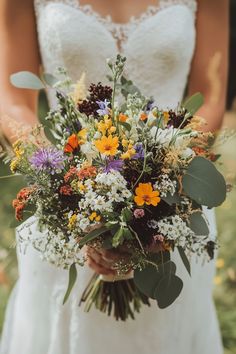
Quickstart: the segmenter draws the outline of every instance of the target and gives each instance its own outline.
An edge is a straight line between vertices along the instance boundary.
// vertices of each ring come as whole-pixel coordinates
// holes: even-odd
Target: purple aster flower
[[[133,155],[132,159],[143,159],[145,154],[144,155],[144,150],[142,145],[140,142],[138,145],[137,143],[134,147],[135,151],[137,152],[135,153],[137,154]]]
[[[147,104],[146,109],[149,113],[153,108],[155,106],[154,101],[155,100],[150,99]]]
[[[103,101],[96,101],[97,105],[98,103],[99,109],[98,108],[97,112],[100,116],[109,114],[109,106],[110,102],[106,99]]]
[[[58,171],[60,171],[63,169],[66,158],[62,151],[59,150],[53,147],[43,147],[45,148],[40,148],[40,149],[33,153],[29,160],[32,165],[35,169],[53,174]]]
[[[109,172],[112,170],[119,171],[122,169],[124,162],[123,160],[119,159],[117,160],[108,160],[106,166],[104,168],[104,172],[108,173]]]

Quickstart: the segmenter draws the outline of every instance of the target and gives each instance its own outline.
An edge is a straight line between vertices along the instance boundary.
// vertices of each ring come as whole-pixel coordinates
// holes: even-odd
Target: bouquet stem
[[[135,319],[135,313],[140,311],[142,304],[150,306],[150,303],[148,297],[141,293],[135,286],[133,278],[129,278],[125,277],[126,279],[121,277],[113,281],[107,279],[95,273],[92,277],[83,293],[80,302],[80,306],[84,301],[85,305],[85,312],[89,312],[92,306],[104,313],[106,313],[109,317],[113,313],[116,320],[120,320],[124,321],[129,318]]]

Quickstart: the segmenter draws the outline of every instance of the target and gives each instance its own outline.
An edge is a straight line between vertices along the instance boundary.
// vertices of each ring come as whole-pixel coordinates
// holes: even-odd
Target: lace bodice
[[[142,90],[144,94],[155,97],[159,105],[173,107],[181,100],[186,84],[195,45],[195,17],[197,4],[196,0],[160,0],[156,6],[150,6],[139,17],[131,17],[128,23],[115,23],[110,16],[103,17],[98,13],[94,11],[91,5],[81,5],[78,0],[35,0],[35,6],[40,47],[44,68],[47,72],[54,72],[58,66],[66,67],[73,79],[78,79],[82,72],[86,72],[87,84],[91,82],[105,81],[107,70],[106,59],[115,57],[119,50],[127,57],[126,73]]]

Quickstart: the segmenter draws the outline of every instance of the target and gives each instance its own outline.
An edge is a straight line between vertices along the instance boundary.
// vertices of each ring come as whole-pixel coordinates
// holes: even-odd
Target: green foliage
[[[70,267],[69,272],[69,276],[68,287],[65,295],[63,300],[63,304],[65,304],[68,299],[73,288],[76,282],[77,276],[77,272],[76,265],[74,262]]]
[[[200,93],[196,93],[193,95],[185,101],[183,105],[186,110],[192,115],[194,115],[199,109],[203,104],[204,102],[204,98],[202,94]]]
[[[218,206],[222,204],[225,199],[226,195],[226,185],[225,180],[221,173],[217,170],[213,163],[206,159],[202,157],[198,156],[193,159],[189,165],[187,169],[186,173],[183,178],[183,188],[187,195],[198,203],[209,207],[210,208]]]
[[[156,265],[152,264],[148,264],[143,270],[135,270],[134,275],[134,280],[137,287],[146,295],[152,298],[157,300],[157,303],[160,308],[165,308],[171,305],[181,293],[183,285],[183,283],[181,279],[175,275],[176,270],[176,266],[172,261],[168,261],[164,263],[160,263],[160,260]]]
[[[190,263],[187,257],[183,248],[179,246],[178,248],[179,254],[187,271],[191,277],[191,268]]]
[[[45,87],[44,83],[41,81],[39,77],[32,73],[27,71],[23,71],[11,75],[10,80],[11,82],[15,87],[27,89],[32,89],[37,90],[44,89]]]
[[[79,243],[81,247],[95,239],[99,236],[108,231],[107,227],[105,226],[101,226],[100,228],[93,230],[90,232],[84,237],[83,237]]]
[[[204,236],[209,234],[209,229],[207,224],[201,212],[196,212],[190,216],[190,226],[191,230],[193,230],[196,235]]]

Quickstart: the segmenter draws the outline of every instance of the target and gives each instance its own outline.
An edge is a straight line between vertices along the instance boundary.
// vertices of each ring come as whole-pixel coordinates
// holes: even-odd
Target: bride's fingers
[[[108,269],[97,263],[90,257],[89,257],[87,261],[88,266],[93,269],[96,273],[103,275],[114,275],[115,277],[116,273],[116,272],[110,269]]]
[[[102,258],[108,262],[111,261],[116,262],[114,261],[119,261],[121,259],[127,259],[131,256],[126,252],[125,252],[117,250],[111,250],[101,249],[100,251],[102,255]]]
[[[94,261],[101,266],[107,268],[107,269],[111,269],[114,262],[110,258],[109,260],[105,260],[102,256],[102,254],[98,252],[94,249],[89,249],[87,252],[87,257],[89,257],[93,259],[93,261]]]

